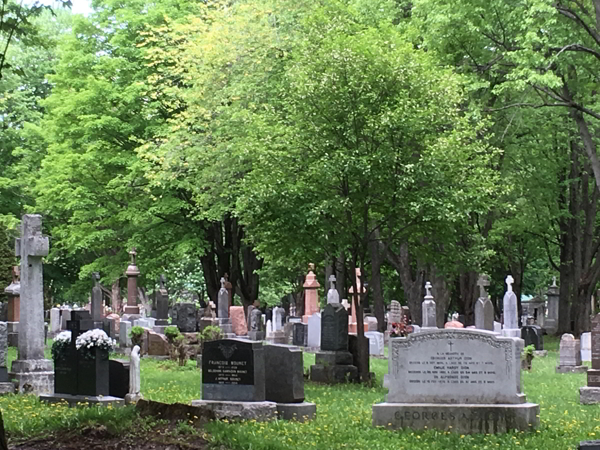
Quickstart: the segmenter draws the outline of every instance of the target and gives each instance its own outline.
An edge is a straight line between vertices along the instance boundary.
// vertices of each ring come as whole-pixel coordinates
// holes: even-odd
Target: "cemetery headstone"
[[[254,309],[250,315],[250,330],[248,333],[250,340],[257,341],[262,341],[265,337],[262,325],[261,316],[263,315],[259,309]]]
[[[431,294],[431,290],[432,286],[429,281],[425,283],[426,294],[422,303],[422,329],[437,328],[436,315],[436,305],[433,297]]]
[[[294,322],[293,325],[293,338],[292,343],[296,346],[304,347],[308,346],[308,325],[301,322]]]
[[[331,275],[329,278],[330,285],[330,289],[328,290],[327,297],[327,303],[334,303],[339,304],[340,302],[339,294],[337,290],[335,285],[336,281],[336,279],[335,275]]]
[[[15,255],[20,256],[21,264],[20,295],[21,299],[20,308],[18,350],[18,359],[12,362],[10,377],[16,380],[19,392],[29,391],[38,394],[53,392],[54,374],[52,361],[44,359],[45,338],[43,294],[43,275],[42,258],[48,255],[49,249],[49,239],[42,235],[42,217],[38,215],[23,215],[21,225],[21,238],[16,240]]]
[[[308,320],[306,331],[308,333],[307,340],[307,346],[310,348],[319,348],[321,344],[321,313],[314,313]]]
[[[134,320],[140,317],[140,309],[137,303],[137,299],[138,295],[137,290],[137,277],[141,274],[136,263],[136,257],[137,255],[136,248],[133,248],[129,253],[131,257],[131,261],[125,272],[127,279],[127,303],[124,309],[124,320]]]
[[[119,336],[119,343],[122,348],[130,348],[132,343],[130,333],[133,324],[129,321],[123,321],[123,319],[120,323]]]
[[[400,304],[397,300],[392,300],[390,304],[390,310],[388,318],[388,331],[390,331],[393,324],[399,324],[402,320],[402,309]]]
[[[361,302],[362,298],[366,294],[366,289],[362,285],[361,276],[361,269],[357,267],[355,270],[355,282],[356,286],[357,294],[354,293],[354,286],[351,286],[348,292],[349,292],[351,299],[351,317],[349,325],[349,333],[357,333],[358,326],[357,321],[356,304]],[[366,331],[368,328],[368,323],[363,327]]]
[[[92,278],[94,283],[94,287],[92,288],[91,303],[91,313],[93,321],[101,321],[104,316],[104,310],[102,289],[100,285],[100,274],[94,271]]]
[[[581,363],[580,341],[571,334],[563,334],[560,341],[559,348],[559,364],[556,368],[556,373],[580,373],[588,371],[588,367]]]
[[[168,325],[168,317],[169,299],[168,292],[165,286],[166,278],[164,274],[162,274],[159,279],[159,288],[156,293],[156,314],[155,331],[160,333],[164,333],[164,331]]]
[[[129,391],[130,363],[128,360],[114,359],[109,359],[109,395],[118,398],[125,398],[125,397]]]
[[[280,419],[293,420],[301,422],[314,418],[316,414],[316,404],[304,402],[303,352],[299,349],[281,345],[268,345],[264,347],[265,369],[265,400],[277,403],[277,414]]]
[[[384,356],[384,334],[376,331],[369,331],[365,332],[365,336],[369,339],[369,354],[375,356]]]
[[[0,322],[0,394],[6,394],[15,392],[15,384],[10,381],[8,375],[7,364],[8,342],[8,328],[6,322]]]
[[[233,333],[237,336],[244,336],[248,335],[248,332],[246,318],[244,312],[243,306],[231,306],[229,310]]]
[[[591,332],[581,333],[580,339],[581,349],[581,354],[582,362],[592,362],[592,336]]]
[[[555,334],[558,329],[559,303],[559,289],[556,283],[556,277],[553,277],[553,281],[552,285],[548,287],[547,294],[548,304],[547,317],[544,322],[544,327],[548,334]]]
[[[521,328],[521,337],[524,341],[524,346],[533,345],[536,351],[543,351],[543,331],[540,326],[534,325],[526,325]]]
[[[539,424],[539,405],[526,402],[525,396],[520,389],[520,351],[516,338],[498,337],[492,333],[477,330],[457,329],[453,330],[425,330],[407,337],[390,339],[389,375],[385,383],[389,390],[385,403],[373,405],[373,425],[394,429],[435,429],[463,434],[476,433],[503,433],[513,429],[524,431],[530,430]]]
[[[587,371],[587,386],[581,387],[580,390],[580,402],[583,404],[596,404],[600,403],[600,314],[596,314],[592,320],[591,339],[591,352],[592,368]],[[561,340],[561,347],[562,345],[562,338]]]
[[[61,326],[60,319],[60,309],[58,308],[51,308],[50,311],[50,327],[51,337],[53,337],[59,333],[60,333]]]
[[[205,406],[214,411],[217,418],[240,419],[269,420],[276,416],[276,404],[265,401],[265,363],[264,348],[261,342],[238,339],[224,339],[204,343],[202,359],[202,400],[192,401],[192,406]]]
[[[305,305],[304,314],[302,320],[304,323],[308,323],[308,318],[314,314],[320,311],[320,307],[318,295],[319,284],[314,273],[315,266],[311,263],[309,266],[309,271],[305,279],[303,286],[305,294]]]
[[[8,345],[14,347],[18,346],[18,328],[20,317],[20,270],[19,266],[14,266],[12,270],[12,282],[4,291],[8,299],[6,307],[6,318],[8,329]]]
[[[520,338],[521,334],[518,324],[518,317],[517,300],[516,295],[513,291],[512,286],[514,282],[513,276],[509,275],[506,278],[507,290],[504,296],[503,305],[504,327],[502,331],[503,336],[508,337],[516,337]]]
[[[315,358],[315,365],[311,366],[310,373],[310,377],[312,381],[329,383],[337,383],[356,380],[358,376],[358,369],[353,363],[352,355],[348,350],[348,317],[347,312],[343,306],[338,304],[327,304],[321,315],[321,351],[317,352]]]
[[[196,310],[196,305],[193,303],[179,303],[177,310],[177,326],[182,333],[195,332],[197,331]]]
[[[492,303],[486,290],[486,287],[490,285],[489,277],[486,275],[481,275],[478,281],[478,283],[480,290],[480,295],[475,305],[474,313],[475,317],[475,327],[483,330],[494,331],[494,308]]]

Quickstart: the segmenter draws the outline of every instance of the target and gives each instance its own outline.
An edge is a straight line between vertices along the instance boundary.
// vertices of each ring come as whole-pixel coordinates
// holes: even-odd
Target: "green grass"
[[[317,419],[307,423],[276,421],[269,423],[236,423],[216,422],[206,425],[212,442],[234,450],[319,449],[415,450],[420,449],[487,449],[574,450],[580,440],[600,438],[600,406],[583,406],[579,404],[578,388],[586,383],[586,374],[556,374],[554,370],[557,363],[557,339],[546,339],[546,348],[550,349],[548,358],[534,358],[532,372],[522,372],[523,387],[529,402],[540,403],[540,428],[531,432],[514,432],[502,435],[482,435],[464,436],[431,430],[421,432],[403,431],[390,431],[371,427],[371,406],[383,400],[387,390],[381,387],[383,376],[387,371],[387,360],[371,359],[371,370],[377,374],[377,383],[375,387],[352,385],[325,386],[307,382],[305,386],[306,400],[317,403]],[[30,436],[65,427],[75,429],[90,424],[100,423],[114,430],[126,430],[136,418],[135,411],[130,407],[117,410],[94,408],[69,409],[65,407],[40,404],[34,396],[8,396],[0,399],[6,427],[11,437]],[[188,402],[201,396],[201,377],[193,362],[182,368],[171,362],[142,359],[142,387],[145,398],[165,402]],[[314,362],[314,354],[304,354],[305,369]]]

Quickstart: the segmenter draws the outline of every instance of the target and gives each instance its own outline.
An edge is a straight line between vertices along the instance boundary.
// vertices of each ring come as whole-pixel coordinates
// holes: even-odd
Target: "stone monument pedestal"
[[[316,403],[303,402],[301,403],[276,403],[277,417],[280,420],[294,420],[298,422],[304,422],[312,420],[316,417]]]
[[[8,336],[8,346],[17,347],[18,347],[18,332],[19,322],[7,322]]]
[[[265,332],[263,331],[249,331],[248,334],[249,339],[253,341],[261,341],[265,339]]]
[[[358,381],[358,368],[353,365],[353,355],[348,351],[324,351],[322,352],[317,352],[315,356],[315,365],[311,366],[310,371],[310,381],[333,384],[354,381]]]
[[[86,403],[89,406],[106,406],[117,407],[124,406],[125,403],[123,398],[119,398],[110,396],[94,396],[80,395],[58,394],[44,394],[39,396],[40,401],[47,403],[62,403],[67,402],[70,407],[76,407]]]
[[[582,365],[577,366],[571,365],[558,365],[556,368],[556,373],[584,373],[588,371],[588,366]]]
[[[231,421],[254,420],[261,422],[273,420],[277,417],[277,407],[275,403],[266,401],[231,401],[209,400],[193,400],[191,404],[195,407],[202,407],[207,408],[214,412],[217,419],[226,419]]]
[[[51,360],[42,359],[38,360],[17,360],[13,361],[9,377],[16,380],[17,392],[22,393],[34,392],[44,394],[53,394],[54,390],[54,372],[53,363]]]
[[[580,388],[579,392],[580,394],[580,403],[585,405],[594,404],[600,404],[600,387],[595,387],[585,386]]]
[[[515,329],[502,329],[502,333],[501,333],[503,337],[512,337],[521,339],[521,329],[517,328]]]
[[[373,426],[382,426],[389,429],[399,429],[408,428],[416,430],[430,429],[445,430],[460,434],[483,433],[489,434],[504,433],[511,430],[528,431],[539,424],[539,405],[531,403],[513,404],[469,404],[401,403],[380,403],[373,406]]]
[[[222,339],[232,338],[236,338],[236,336],[233,332],[233,330],[230,318],[218,318],[217,321],[218,321],[218,325],[221,330],[223,335]]]

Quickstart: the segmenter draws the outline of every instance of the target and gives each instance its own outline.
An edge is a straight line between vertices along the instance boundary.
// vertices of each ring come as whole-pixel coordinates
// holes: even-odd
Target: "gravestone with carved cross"
[[[18,359],[13,361],[11,375],[17,380],[19,392],[52,393],[54,384],[54,375],[52,361],[44,359],[45,332],[43,296],[43,271],[42,258],[49,253],[49,242],[48,237],[42,235],[42,217],[38,215],[23,215],[21,225],[21,238],[16,240],[15,254],[21,258],[20,309],[20,314],[18,348]]]
[[[475,306],[474,315],[475,313],[475,327],[478,329],[493,331],[494,327],[494,308],[486,290],[486,289],[490,284],[489,277],[483,273],[479,278],[477,283],[480,290],[480,294]]]
[[[340,302],[339,294],[337,290],[335,285],[336,281],[336,279],[335,275],[331,275],[329,278],[330,286],[330,288],[327,294],[327,301],[328,305],[330,303],[339,304]]]
[[[431,294],[432,285],[428,280],[425,285],[426,294],[423,301],[422,306],[422,329],[426,329],[437,328],[436,317],[436,304],[432,295]]]
[[[164,274],[162,274],[159,279],[159,288],[156,294],[156,299],[157,319],[154,325],[160,327],[168,325],[168,303],[169,301],[168,292],[165,286],[166,278]]]
[[[518,317],[517,298],[512,287],[514,280],[512,276],[508,275],[505,280],[507,286],[507,290],[504,296],[503,303],[503,308],[504,326],[502,332],[503,336],[521,338],[521,332],[518,325]]]

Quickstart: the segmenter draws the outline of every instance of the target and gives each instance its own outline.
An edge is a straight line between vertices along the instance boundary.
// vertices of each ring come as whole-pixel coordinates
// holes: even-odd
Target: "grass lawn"
[[[585,374],[555,374],[554,369],[557,362],[557,339],[546,338],[546,348],[550,350],[548,358],[535,358],[532,373],[523,372],[522,381],[528,401],[541,404],[539,430],[501,435],[482,435],[464,436],[431,430],[420,432],[405,431],[395,432],[373,428],[371,424],[371,406],[383,400],[387,390],[381,387],[383,376],[387,371],[387,360],[371,359],[371,368],[377,375],[377,386],[372,388],[356,385],[323,386],[307,382],[305,386],[306,400],[317,403],[317,420],[304,424],[280,421],[265,423],[248,422],[235,424],[220,422],[209,423],[206,428],[212,442],[232,449],[263,450],[272,449],[383,449],[387,450],[448,449],[514,449],[561,450],[576,449],[579,440],[600,439],[600,406],[583,406],[579,404],[578,388],[586,383]],[[32,396],[8,396],[0,398],[0,404],[9,436],[17,438],[39,434],[62,427],[75,428],[98,423],[116,431],[127,428],[137,419],[133,408],[110,409],[92,408],[70,409],[60,406],[48,406],[41,404]],[[193,361],[181,369],[173,363],[142,359],[142,387],[145,398],[165,402],[187,402],[200,397],[200,374]],[[310,367],[315,355],[305,354],[305,368]],[[15,356],[14,351],[9,354],[9,360]]]

